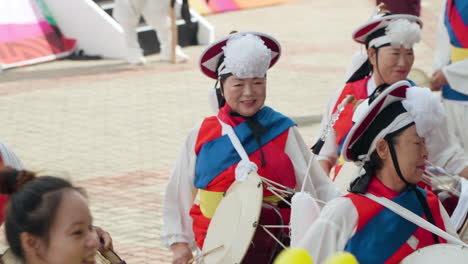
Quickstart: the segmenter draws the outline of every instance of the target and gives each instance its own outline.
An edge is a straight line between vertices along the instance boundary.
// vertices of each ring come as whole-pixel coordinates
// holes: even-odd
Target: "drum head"
[[[421,69],[417,68],[412,68],[409,74],[408,75],[408,79],[412,80],[417,86],[422,87],[430,87],[431,83],[431,79],[427,74],[426,72]]]
[[[468,248],[461,246],[454,245],[450,244],[437,244],[420,249],[409,255],[399,263],[404,264],[438,264],[442,263],[459,264],[466,264],[468,261]]]
[[[263,196],[263,190],[260,178],[256,172],[251,172],[246,180],[242,182],[235,181],[226,192],[224,197],[219,204],[211,221],[203,247],[202,254],[206,254],[203,259],[204,264],[219,263],[224,263],[228,264],[241,262],[249,246],[256,229],[260,215]]]

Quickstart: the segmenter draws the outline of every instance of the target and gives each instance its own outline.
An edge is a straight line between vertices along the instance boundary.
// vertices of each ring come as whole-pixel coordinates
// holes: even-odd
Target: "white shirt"
[[[340,251],[344,251],[345,247],[349,240],[355,233],[358,220],[358,213],[350,198],[345,197],[341,197],[331,201],[323,208],[319,217],[310,227],[298,246],[306,249],[313,259],[315,263],[322,263],[326,258],[331,256]],[[439,203],[439,208],[441,208],[441,215],[445,226],[446,232],[458,237],[451,221],[443,206]],[[416,238],[412,235],[408,240],[408,245],[413,245]]]
[[[197,190],[194,185],[195,167],[197,157],[195,151],[195,146],[201,124],[201,121],[187,137],[168,183],[165,194],[165,199],[163,211],[163,219],[164,223],[161,235],[163,243],[167,246],[177,242],[187,242],[192,249],[197,248],[194,238],[194,234],[192,230],[192,219],[189,214],[197,193]],[[300,135],[297,127],[293,126],[289,130],[288,136],[285,147],[285,152],[289,157],[293,165],[297,184],[296,189],[301,189],[306,172],[308,163],[312,154]],[[315,158],[308,173],[314,186],[306,183],[305,191],[309,192],[312,196],[323,201],[328,201],[341,195],[338,189],[325,174],[318,163]]]

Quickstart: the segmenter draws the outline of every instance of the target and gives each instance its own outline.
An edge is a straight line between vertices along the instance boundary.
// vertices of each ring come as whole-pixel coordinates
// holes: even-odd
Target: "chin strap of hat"
[[[423,209],[424,214],[426,215],[427,219],[431,224],[436,225],[431,211],[429,207],[426,199],[419,189],[418,189],[416,185],[410,183],[404,178],[400,169],[394,146],[392,139],[392,135],[398,132],[398,131],[385,136],[385,139],[388,144],[392,160],[397,174],[400,178],[407,186],[411,190],[415,192],[417,198]],[[440,243],[438,236],[436,234],[432,233],[435,244]],[[400,131],[406,128],[409,126],[406,126],[399,130]]]
[[[262,147],[261,139],[261,135],[265,134],[267,132],[267,128],[262,125],[255,117],[255,115],[251,116],[243,116],[237,112],[230,110],[229,113],[232,116],[237,117],[241,117],[245,119],[249,128],[250,128],[255,139],[259,146],[261,154],[261,165],[263,168],[266,164],[266,162],[264,154]]]

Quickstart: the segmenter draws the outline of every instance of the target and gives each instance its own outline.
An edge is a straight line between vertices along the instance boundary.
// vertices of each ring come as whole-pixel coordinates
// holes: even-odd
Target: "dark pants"
[[[376,0],[377,5],[382,2],[386,4],[387,9],[393,14],[408,14],[418,16],[420,16],[420,12],[421,6],[420,7],[421,0]]]

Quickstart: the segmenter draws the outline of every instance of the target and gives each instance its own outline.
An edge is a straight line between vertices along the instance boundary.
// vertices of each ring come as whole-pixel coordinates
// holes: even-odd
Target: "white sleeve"
[[[199,123],[188,136],[183,146],[165,191],[163,214],[163,227],[161,233],[162,242],[167,246],[177,242],[185,242],[189,244],[190,248],[195,249],[197,248],[192,227],[192,219],[189,213],[194,201],[197,191],[194,185],[195,165],[196,161],[195,146],[201,123]]]
[[[23,170],[26,168],[25,167],[21,161],[16,155],[13,151],[10,150],[7,146],[2,143],[0,143],[0,154],[4,165],[7,166],[11,167],[17,170]]]
[[[314,197],[326,202],[343,194],[338,190],[338,188],[325,173],[317,160],[316,156],[312,159],[312,163],[308,172],[306,171],[313,154],[306,144],[301,136],[297,127],[293,126],[289,131],[285,148],[285,152],[292,161],[296,178],[296,189],[301,190],[305,176],[308,175],[310,180],[306,181],[304,190],[310,193]]]
[[[468,95],[468,58],[460,61],[453,63],[444,67],[442,70],[451,88],[452,88],[458,92]]]
[[[434,61],[433,70],[436,71],[440,69],[449,64],[451,57],[450,39],[444,22],[446,6],[446,1],[444,0],[442,8],[443,12],[441,14],[437,27],[436,48],[434,54]]]
[[[450,217],[443,206],[439,200],[439,205],[440,213],[442,217],[444,224],[444,225],[446,232],[455,237],[458,238],[459,236],[456,231],[455,227]]]
[[[315,263],[323,263],[324,260],[334,254],[335,252],[344,251],[346,244],[355,232],[357,226],[358,216],[357,212],[351,200],[345,197],[341,197],[329,202],[323,209],[318,219],[310,226],[302,240],[299,242],[298,246],[308,251]]]
[[[433,130],[426,138],[426,144],[429,155],[429,161],[434,164],[443,168],[448,172],[452,174],[459,174],[464,168],[468,166],[468,157],[463,150],[460,145],[453,141],[453,138],[449,134],[447,122],[446,118],[444,118],[444,123]]]
[[[334,129],[331,129],[325,140],[325,142],[318,156],[318,160],[329,160],[333,164],[335,164],[338,158],[337,151],[338,153],[338,147],[336,143],[336,135]],[[320,128],[320,135],[324,131],[326,127],[330,120],[333,110],[334,106],[336,105],[337,101],[343,90],[343,88],[335,92],[329,101],[325,112],[323,115]]]
[[[450,218],[456,230],[458,230],[462,228],[467,216],[468,212],[468,180],[464,178],[460,178],[461,192],[455,209],[452,214]]]

